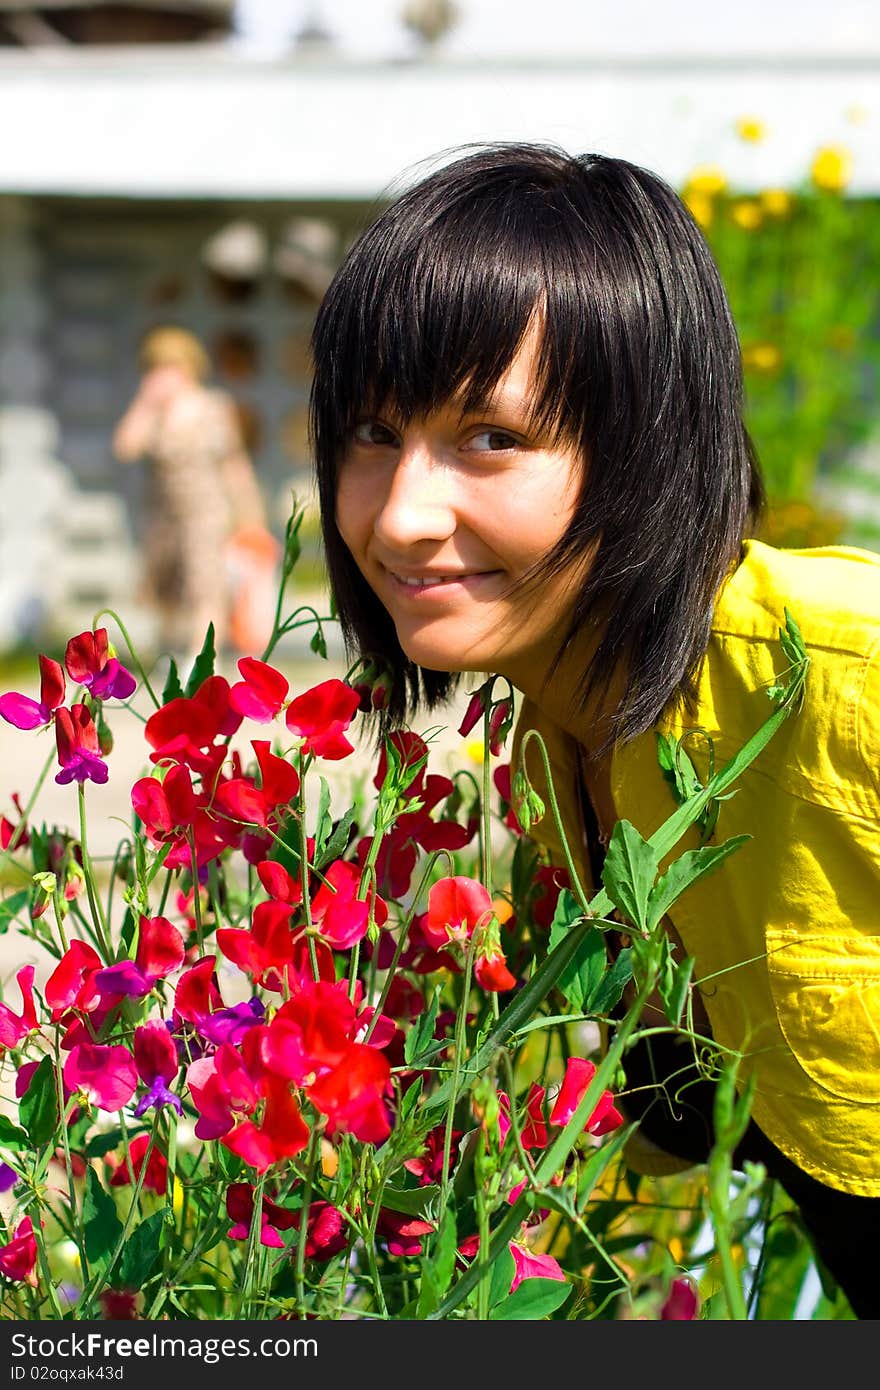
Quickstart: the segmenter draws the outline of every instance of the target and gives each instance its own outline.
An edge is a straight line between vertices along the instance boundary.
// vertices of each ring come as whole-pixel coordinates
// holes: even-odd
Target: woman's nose
[[[440,541],[448,539],[456,530],[456,518],[447,470],[432,455],[430,450],[422,446],[402,450],[383,501],[375,517],[374,532],[382,544],[391,551],[410,547],[421,541]]]

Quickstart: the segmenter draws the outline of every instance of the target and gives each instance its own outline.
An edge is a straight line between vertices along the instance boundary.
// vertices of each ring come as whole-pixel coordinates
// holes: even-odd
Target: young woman
[[[789,608],[811,657],[805,701],[721,804],[715,839],[746,833],[752,841],[676,901],[665,926],[682,954],[694,958],[702,1031],[745,1056],[741,1077],[755,1076],[752,1118],[735,1159],[761,1161],[796,1202],[818,1252],[861,1318],[880,1316],[875,1265],[880,1227],[880,940],[876,932],[880,877],[880,556],[846,547],[781,552],[752,539],[763,502],[761,478],[742,419],[741,353],[723,287],[701,232],[676,194],[655,175],[623,160],[529,145],[499,145],[464,152],[405,192],[360,235],[327,293],[315,324],[312,420],[329,574],[351,652],[381,654],[397,674],[388,717],[397,722],[448,699],[461,672],[499,672],[521,693],[518,732],[536,728],[546,740],[566,830],[586,883],[596,886],[610,830],[625,817],[647,837],[675,806],[658,760],[656,732],[704,731],[686,746],[705,777],[710,740],[718,766],[741,747],[769,714],[766,690],[786,668],[777,637]],[[624,1107],[642,1122],[630,1162],[646,1173],[668,1172],[706,1159],[712,1140],[712,1084],[696,1075],[690,1048],[665,1036],[626,1053]],[[562,850],[548,814],[534,830],[554,863]]]

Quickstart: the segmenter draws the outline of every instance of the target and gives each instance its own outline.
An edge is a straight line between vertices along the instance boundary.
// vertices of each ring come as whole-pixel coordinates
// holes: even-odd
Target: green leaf
[[[594,926],[588,931],[568,965],[559,977],[558,986],[575,1011],[583,1011],[587,1000],[598,988],[607,966],[607,960],[604,933]],[[550,930],[549,946],[552,950],[575,923],[583,919],[583,912],[575,897],[567,890],[561,890]]]
[[[30,889],[23,889],[11,894],[7,897],[0,899],[0,934],[5,933],[11,924],[23,910],[27,909],[30,898]]]
[[[435,1041],[434,1034],[439,1007],[440,987],[436,985],[428,1008],[417,1019],[406,1036],[404,1047],[404,1056],[407,1063],[412,1065],[420,1059],[428,1048],[433,1046]]]
[[[584,1002],[583,1011],[595,1015],[607,1015],[614,1008],[621,998],[625,987],[633,975],[633,953],[631,948],[622,948],[611,967],[604,973],[598,983],[595,993],[589,996]]]
[[[122,1142],[123,1134],[121,1126],[114,1126],[113,1128],[96,1134],[89,1139],[86,1144],[86,1156],[90,1158],[100,1158],[115,1148]],[[134,1137],[129,1130],[129,1140]]]
[[[427,1256],[423,1256],[420,1267],[419,1293],[412,1316],[416,1320],[426,1320],[434,1313],[439,1304],[440,1294],[434,1274],[431,1260]]]
[[[644,932],[647,925],[647,903],[658,869],[658,856],[650,843],[644,840],[632,823],[624,819],[617,822],[613,829],[602,872],[602,882],[612,901],[628,920]]]
[[[58,1121],[57,1097],[53,1062],[49,1056],[44,1056],[33,1075],[26,1091],[20,1102],[19,1115],[22,1124],[27,1131],[32,1144],[36,1149],[47,1143],[54,1134]]]
[[[162,694],[162,705],[166,704],[173,699],[183,697],[184,691],[180,680],[177,663],[174,658],[171,658],[167,675]]]
[[[318,803],[315,820],[315,850],[314,859],[316,864],[320,856],[332,829],[332,820],[330,812],[331,796],[330,788],[326,778],[320,776],[319,780],[320,786]]]
[[[441,1188],[435,1183],[406,1189],[396,1189],[388,1185],[382,1188],[381,1202],[383,1206],[404,1214],[414,1216],[426,1221],[433,1220]]]
[[[455,1269],[457,1253],[457,1229],[455,1213],[451,1206],[446,1211],[431,1254],[434,1282],[439,1300],[449,1287]]]
[[[746,834],[732,837],[719,846],[704,846],[695,850],[687,851],[672,862],[668,869],[657,881],[648,898],[647,926],[651,931],[666,913],[673,902],[693,883],[716,869],[731,854],[750,839],[750,835]]]
[[[498,1304],[507,1298],[516,1272],[516,1263],[510,1250],[507,1246],[498,1256],[493,1265],[491,1271],[488,1300],[490,1308]]]
[[[492,1308],[489,1315],[491,1320],[533,1320],[546,1318],[563,1304],[571,1295],[572,1287],[567,1281],[537,1277],[524,1279],[510,1296]]]
[[[29,1145],[31,1141],[27,1132],[22,1128],[14,1124],[8,1116],[0,1114],[0,1145],[9,1148],[16,1148]]]
[[[118,1279],[122,1287],[139,1288],[146,1282],[160,1253],[166,1216],[169,1209],[165,1208],[150,1215],[131,1232],[121,1253],[118,1269]]]
[[[336,824],[321,852],[316,852],[314,860],[314,867],[319,870],[341,856],[347,847],[350,836],[351,827],[356,817],[356,809],[352,807],[348,809]]]
[[[192,698],[203,681],[214,674],[216,657],[214,638],[214,626],[211,621],[208,625],[203,645],[194,662],[185,687],[184,693],[187,698]]]
[[[98,1264],[109,1259],[118,1242],[123,1228],[113,1199],[103,1187],[94,1168],[90,1166],[87,1170],[82,1212],[83,1228],[86,1254],[90,1263]]]

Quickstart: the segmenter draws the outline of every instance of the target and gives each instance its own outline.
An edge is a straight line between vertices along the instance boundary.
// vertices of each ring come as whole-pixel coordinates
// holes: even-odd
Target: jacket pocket
[[[880,938],[845,932],[805,935],[796,928],[767,929],[769,979],[780,1028],[799,1065],[817,1083],[835,1096],[864,1104],[880,1104]]]

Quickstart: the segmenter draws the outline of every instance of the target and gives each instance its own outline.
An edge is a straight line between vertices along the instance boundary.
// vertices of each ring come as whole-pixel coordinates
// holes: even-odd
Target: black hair
[[[542,331],[534,416],[560,439],[577,444],[585,460],[583,493],[567,532],[539,568],[547,576],[596,547],[560,653],[601,613],[602,637],[583,675],[582,705],[624,668],[626,694],[613,711],[604,748],[648,729],[674,697],[692,700],[718,588],[740,558],[742,541],[764,508],[764,492],[753,447],[743,422],[741,349],[718,269],[698,225],[674,190],[656,175],[625,160],[594,154],[572,156],[548,144],[501,143],[460,152],[385,207],[352,245],[319,307],[312,338],[314,369],[310,411],[327,567],[348,652],[384,659],[395,675],[387,719],[397,723],[448,698],[458,677],[417,667],[403,654],[390,616],[363,579],[338,530],[335,517],[337,467],[352,430],[365,411],[388,407],[403,421],[426,414],[455,395],[467,410],[483,405],[511,363],[536,314]]]

